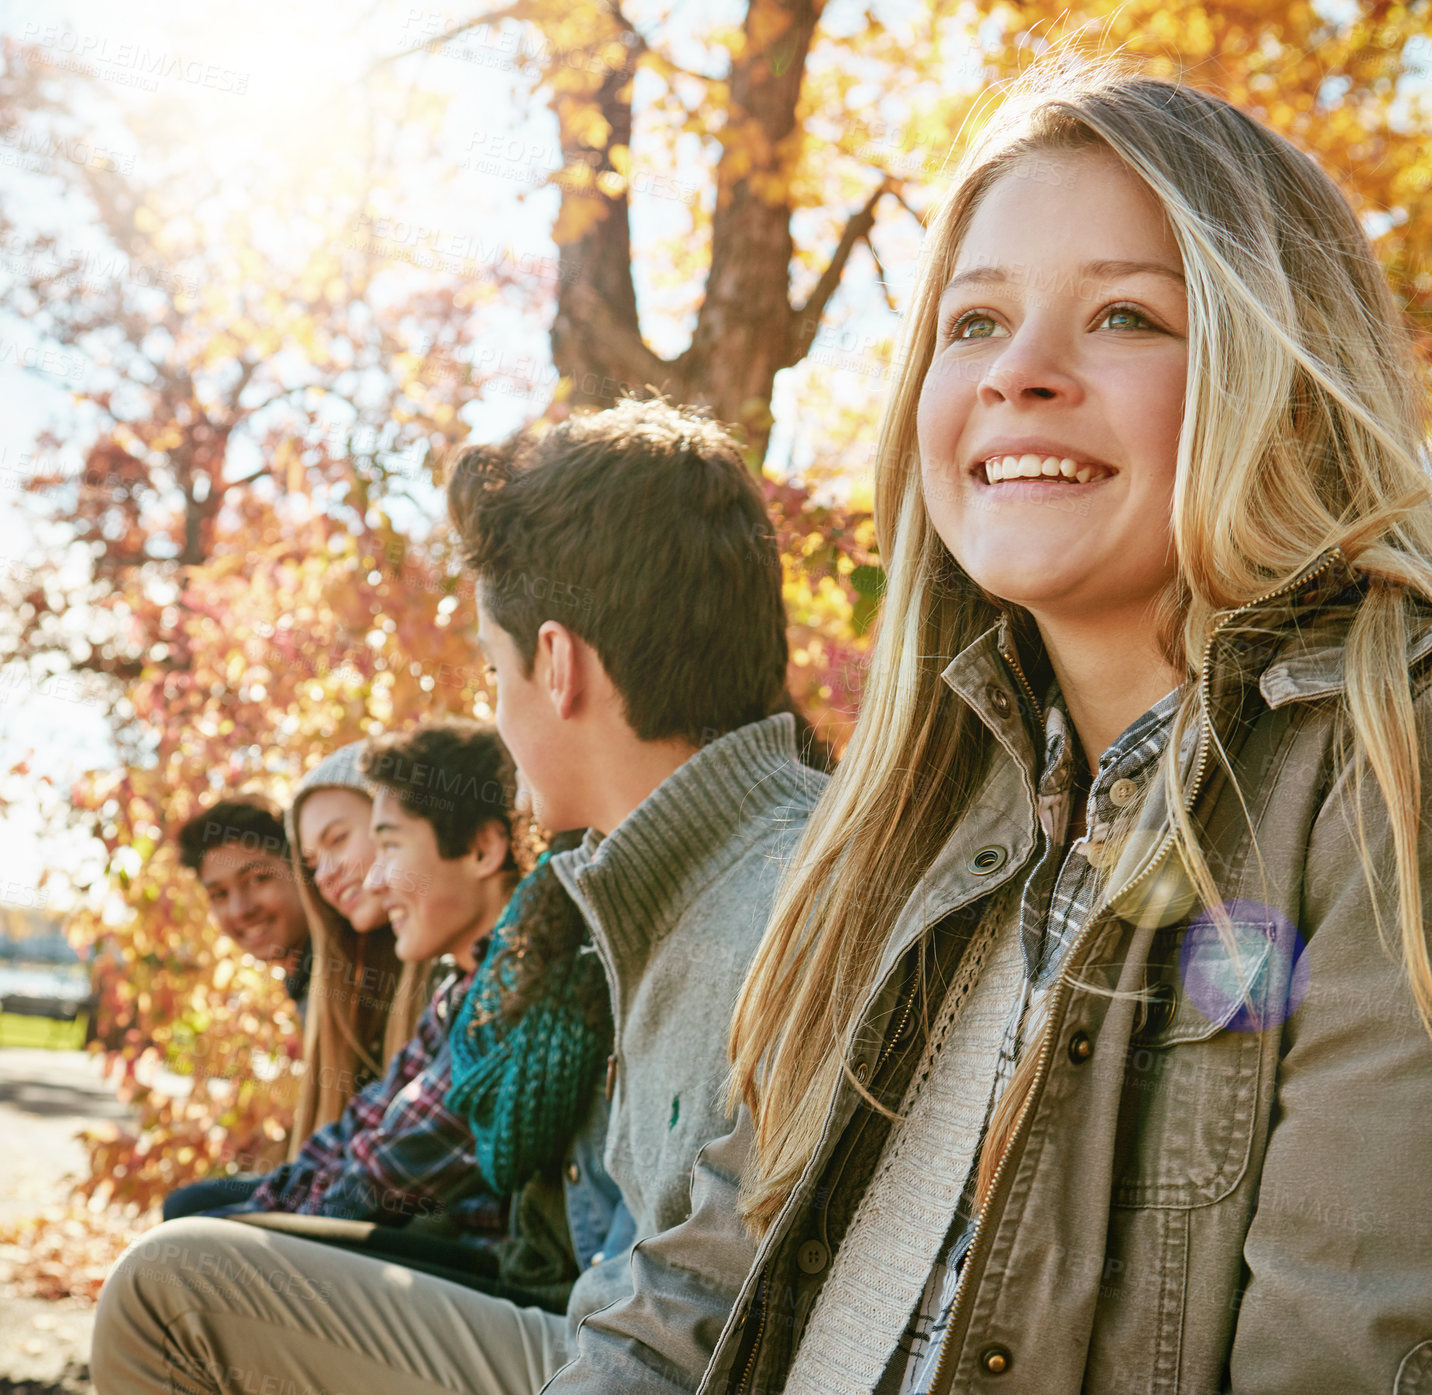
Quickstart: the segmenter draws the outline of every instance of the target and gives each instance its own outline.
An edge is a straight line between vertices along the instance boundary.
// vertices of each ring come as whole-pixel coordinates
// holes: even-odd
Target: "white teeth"
[[[992,484],[1005,480],[1028,478],[1062,479],[1083,483],[1093,478],[1105,478],[1110,472],[1101,466],[1080,464],[1071,458],[1047,457],[1026,454],[1021,456],[1008,455],[985,460],[984,466],[987,482]]]

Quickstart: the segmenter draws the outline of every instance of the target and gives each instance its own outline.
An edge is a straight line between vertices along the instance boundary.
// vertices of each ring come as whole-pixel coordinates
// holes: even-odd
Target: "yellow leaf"
[[[552,231],[552,238],[559,246],[579,241],[593,231],[605,216],[609,205],[599,197],[583,196],[568,192],[564,197]]]
[[[566,132],[580,144],[593,150],[604,150],[611,136],[612,128],[597,105],[591,102],[572,102],[564,110]]]

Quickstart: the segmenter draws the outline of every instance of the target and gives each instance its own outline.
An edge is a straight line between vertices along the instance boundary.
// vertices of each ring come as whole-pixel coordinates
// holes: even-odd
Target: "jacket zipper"
[[[1001,646],[999,652],[1013,670],[1028,700],[1035,715],[1037,725],[1042,726],[1044,719],[1042,706],[1037,699],[1020,663],[1016,649],[1012,643],[1008,651]]]
[[[906,997],[904,1010],[894,1032],[890,1034],[883,1050],[871,1071],[871,1079],[872,1085],[877,1074],[891,1053],[904,1030],[910,1015],[919,985],[919,977],[917,973]]]
[[[984,1237],[988,1215],[996,1209],[994,1203],[1011,1158],[1022,1143],[1024,1128],[1047,1078],[1054,1043],[1062,1027],[1062,1017],[1071,982],[1062,972],[1051,990],[1049,1019],[1040,1044],[1033,1082],[990,1183],[989,1193],[976,1225],[961,1268],[942,1345],[929,1386],[930,1395],[941,1395],[945,1388],[943,1380],[974,1256]],[[1185,796],[1185,811],[1191,811],[1206,775],[1209,743],[1206,716],[1212,699],[1208,688],[1210,654],[1219,635],[1239,616],[1302,587],[1342,558],[1341,549],[1334,547],[1321,565],[1286,584],[1228,613],[1210,635],[1204,650],[1200,677],[1205,723],[1201,728],[1197,761],[1192,782]],[[1142,871],[1123,886],[1116,897],[1104,897],[1069,950],[1064,963],[1072,963],[1109,907],[1150,876],[1164,860],[1175,839],[1171,829]]]
[[[757,1328],[752,1343],[750,1355],[734,1395],[742,1395],[755,1368],[761,1339],[763,1335],[768,1305],[764,1275],[759,1288],[759,1300],[760,1308]]]

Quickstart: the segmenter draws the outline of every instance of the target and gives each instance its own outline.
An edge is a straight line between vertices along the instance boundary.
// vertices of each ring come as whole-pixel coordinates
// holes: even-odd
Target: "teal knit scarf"
[[[508,1195],[561,1156],[590,1099],[596,1072],[611,1047],[604,1033],[591,1026],[573,994],[571,964],[549,964],[542,993],[515,1024],[500,1021],[499,1009],[503,978],[497,962],[520,920],[526,903],[539,881],[555,875],[548,867],[551,853],[543,853],[531,873],[518,884],[493,930],[487,952],[456,1017],[450,1035],[454,1082],[444,1100],[450,1110],[469,1119],[475,1144],[476,1164],[486,1186],[499,1195]]]

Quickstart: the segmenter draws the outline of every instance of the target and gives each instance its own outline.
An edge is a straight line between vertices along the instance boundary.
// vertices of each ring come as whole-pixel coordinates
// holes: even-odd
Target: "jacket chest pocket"
[[[1230,1193],[1245,1174],[1259,1106],[1260,1072],[1265,1030],[1277,1031],[1289,1000],[1296,935],[1273,911],[1231,903],[1231,934],[1224,934],[1208,916],[1161,936],[1150,957],[1145,1000],[1137,1008],[1134,1033],[1126,1055],[1116,1154],[1114,1204],[1134,1208],[1189,1208],[1216,1202]]]

